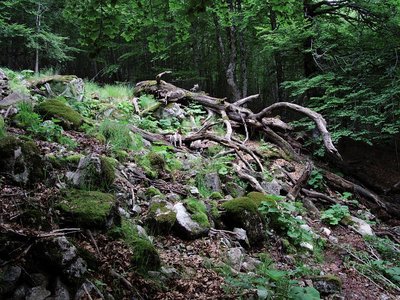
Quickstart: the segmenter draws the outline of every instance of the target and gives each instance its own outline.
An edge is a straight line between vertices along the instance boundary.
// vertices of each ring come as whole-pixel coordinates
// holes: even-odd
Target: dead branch
[[[162,75],[163,76],[166,74],[170,74],[173,72],[169,71],[165,71],[161,73],[160,72],[157,76],[156,74],[156,81],[159,86],[161,79]]]
[[[260,95],[258,94],[254,95],[253,95],[243,98],[244,99],[240,99],[234,102],[234,104],[238,106],[242,106],[248,102],[250,102],[254,100],[259,98]]]
[[[234,164],[233,165],[233,166],[237,173],[239,177],[249,182],[252,187],[256,190],[260,192],[265,194],[266,192],[262,187],[255,177],[252,176],[243,171],[238,165]]]
[[[314,191],[309,190],[302,188],[301,191],[307,196],[311,198],[315,198],[323,200],[328,202],[329,203],[336,204],[340,203],[337,200],[324,194]]]
[[[307,182],[311,174],[313,167],[312,163],[311,162],[307,162],[305,169],[299,179],[295,184],[290,190],[288,194],[288,197],[292,200],[294,200],[298,195],[301,190],[301,189]]]

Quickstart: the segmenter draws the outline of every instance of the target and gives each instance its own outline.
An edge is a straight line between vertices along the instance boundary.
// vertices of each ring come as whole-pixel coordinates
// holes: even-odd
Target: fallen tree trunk
[[[139,96],[142,94],[151,94],[164,103],[184,101],[194,101],[217,114],[221,115],[227,128],[226,140],[230,140],[232,126],[229,123],[233,121],[244,125],[247,131],[247,127],[255,129],[265,133],[267,137],[271,139],[279,146],[292,158],[298,160],[299,156],[295,153],[294,149],[277,134],[271,129],[276,123],[278,128],[290,129],[290,126],[285,126],[283,122],[271,122],[271,119],[265,121],[265,117],[270,114],[273,110],[281,108],[287,108],[304,114],[314,121],[322,137],[327,153],[337,159],[341,160],[341,156],[333,144],[330,134],[326,127],[326,121],[321,115],[307,108],[291,103],[284,102],[276,103],[264,109],[257,114],[248,109],[241,106],[243,104],[258,98],[258,95],[250,96],[232,103],[227,102],[226,99],[212,97],[205,94],[192,92],[175,86],[160,79],[161,75],[157,75],[157,80],[149,81],[144,81],[137,84],[135,90],[135,95]]]

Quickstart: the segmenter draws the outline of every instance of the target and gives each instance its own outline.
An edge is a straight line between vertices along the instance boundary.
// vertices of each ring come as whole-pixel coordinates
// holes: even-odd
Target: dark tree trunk
[[[283,83],[284,79],[284,74],[282,58],[281,54],[277,51],[274,55],[275,68],[276,76],[276,89],[277,101],[279,102],[284,101],[284,96],[283,89],[281,85]],[[270,17],[271,29],[274,30],[277,28],[276,13],[271,8],[270,13]]]

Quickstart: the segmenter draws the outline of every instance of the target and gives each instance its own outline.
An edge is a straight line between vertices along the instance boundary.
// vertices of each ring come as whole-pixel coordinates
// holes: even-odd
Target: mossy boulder
[[[65,156],[58,156],[51,154],[47,156],[46,157],[47,160],[53,167],[54,168],[58,169],[63,168],[77,168],[80,161],[80,159],[84,157],[82,154],[76,154]]]
[[[174,210],[176,213],[176,221],[173,229],[178,236],[185,239],[195,239],[207,235],[210,228],[210,224],[207,216],[203,210],[203,208],[198,209],[197,205],[188,205],[186,201],[186,206],[191,207],[190,210],[196,213],[192,213],[187,209],[183,203],[176,203],[174,206]]]
[[[151,198],[155,196],[159,196],[163,198],[164,196],[160,191],[159,189],[153,186],[151,186],[146,190],[145,195],[149,198]]]
[[[55,118],[61,120],[61,124],[64,129],[78,129],[82,125],[84,120],[82,116],[61,100],[57,99],[53,99],[51,100],[47,100],[39,104],[35,109],[41,116],[46,119],[50,119]]]
[[[313,285],[321,294],[322,296],[326,296],[332,294],[340,293],[342,288],[342,282],[340,278],[334,275],[328,275],[330,274],[322,276],[316,277],[312,279]]]
[[[43,179],[44,178],[43,165],[43,161],[38,148],[33,141],[23,141],[12,136],[5,136],[0,139],[0,173],[9,177],[15,182],[24,184],[33,183]]]
[[[68,172],[67,176],[71,181],[74,187],[93,190],[99,189],[105,191],[109,190],[113,183],[116,177],[115,173],[115,169],[118,162],[115,159],[104,156],[99,156],[95,154],[91,154],[87,156],[80,158],[78,166],[76,172]]]
[[[208,219],[206,206],[204,202],[200,200],[192,198],[190,198],[185,201],[185,206],[188,211],[191,215],[191,219],[196,222],[201,226],[204,228],[210,228],[210,223]]]
[[[146,220],[146,224],[150,231],[156,234],[164,234],[170,232],[176,221],[176,212],[175,212],[172,204],[164,200],[155,200],[150,203],[148,212],[148,216]]]
[[[98,191],[88,191],[72,189],[65,190],[62,197],[57,205],[57,207],[60,211],[65,222],[74,224],[78,226],[94,228],[105,228],[108,220],[112,217],[112,213],[116,200],[114,196],[115,195],[103,193]]]
[[[235,228],[242,228],[246,231],[249,241],[251,245],[256,245],[261,243],[265,238],[265,226],[264,221],[258,210],[258,208],[261,202],[260,199],[255,199],[248,197],[242,197],[233,199],[222,204],[222,208],[225,210],[221,217],[222,220],[227,227],[231,229]]]

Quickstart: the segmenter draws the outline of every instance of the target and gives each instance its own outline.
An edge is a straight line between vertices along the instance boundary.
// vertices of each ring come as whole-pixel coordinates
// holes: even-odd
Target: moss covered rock
[[[2,116],[0,116],[0,138],[4,137],[6,135],[5,122]]]
[[[33,183],[38,181],[44,178],[43,165],[43,161],[38,148],[33,141],[23,141],[12,136],[5,136],[0,139],[0,173],[4,174],[16,182],[24,184]]]
[[[255,245],[261,243],[265,238],[265,228],[264,221],[262,217],[258,211],[258,207],[261,202],[259,199],[253,199],[249,197],[242,197],[233,199],[222,204],[222,207],[225,211],[221,217],[223,221],[228,227],[232,229],[236,227],[238,228],[242,228],[246,231],[249,241],[251,245]]]
[[[191,209],[192,211],[196,211],[196,213],[190,213],[183,203],[176,203],[174,206],[174,210],[176,213],[176,221],[174,227],[174,231],[181,237],[187,239],[195,239],[204,236],[209,232],[210,226],[207,215],[203,212],[203,208],[200,209],[196,207],[192,206]],[[186,203],[187,207],[189,205]]]
[[[61,212],[65,222],[84,227],[104,228],[108,220],[112,214],[112,209],[116,201],[114,195],[104,193],[97,191],[87,191],[72,189],[65,191],[63,196],[57,205],[57,207]]]
[[[78,129],[83,123],[83,117],[69,106],[62,101],[57,99],[53,99],[51,100],[47,100],[41,103],[35,108],[40,115],[47,119],[56,118],[61,120],[61,124],[63,128],[68,129]]]
[[[197,222],[200,226],[204,228],[208,228],[210,227],[210,223],[208,219],[206,206],[204,202],[193,198],[190,198],[185,201],[185,206],[190,214],[193,221]]]
[[[103,191],[108,191],[114,182],[116,176],[115,174],[115,170],[117,163],[115,159],[103,156],[100,156],[93,154],[88,155],[88,156],[80,158],[78,166],[76,172],[68,172],[67,176],[71,181],[74,186],[78,188],[94,190],[99,189]]]
[[[176,221],[176,212],[175,212],[172,204],[164,200],[157,200],[151,202],[149,207],[148,216],[146,220],[146,225],[153,233],[158,234],[164,234],[169,232],[172,228]]]

